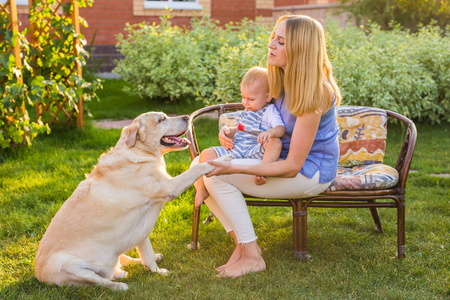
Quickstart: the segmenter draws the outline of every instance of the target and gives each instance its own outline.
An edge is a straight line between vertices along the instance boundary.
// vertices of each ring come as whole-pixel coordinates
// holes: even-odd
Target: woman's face
[[[269,47],[270,51],[269,52],[268,62],[270,65],[282,68],[284,70],[287,64],[287,60],[285,46],[285,39],[286,27],[286,19],[280,23],[275,31],[275,34],[273,38],[269,43]]]

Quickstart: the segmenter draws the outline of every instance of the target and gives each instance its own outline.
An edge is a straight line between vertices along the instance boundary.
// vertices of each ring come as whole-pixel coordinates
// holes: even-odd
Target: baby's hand
[[[220,131],[218,136],[220,144],[226,149],[229,150],[233,149],[233,147],[234,147],[232,138],[229,137],[231,132],[230,128],[229,128],[226,126],[224,126]]]
[[[274,134],[271,130],[266,130],[268,131],[263,132],[258,135],[257,142],[262,145],[267,142],[270,138],[272,138]]]

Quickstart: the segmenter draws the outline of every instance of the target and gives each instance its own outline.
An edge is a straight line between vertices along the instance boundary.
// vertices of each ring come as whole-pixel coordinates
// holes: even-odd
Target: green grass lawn
[[[98,91],[98,94],[101,101],[94,101],[87,103],[90,113],[95,120],[106,119],[114,120],[129,119],[133,119],[141,113],[149,111],[161,111],[173,114],[188,114],[202,106],[201,102],[197,101],[187,100],[184,102],[177,103],[166,101],[162,99],[142,99],[136,95],[127,95],[122,91],[125,85],[124,81],[115,79],[103,80],[103,89]]]
[[[416,172],[409,176],[406,199],[406,259],[396,259],[396,209],[378,209],[385,232],[376,233],[369,210],[311,208],[308,215],[309,261],[298,261],[292,257],[292,213],[290,208],[249,207],[267,267],[266,271],[234,279],[217,279],[214,267],[224,263],[233,250],[233,244],[217,220],[206,226],[201,223],[199,240],[201,248],[197,251],[189,251],[192,219],[192,187],[164,208],[150,237],[155,251],[166,255],[160,266],[172,272],[166,277],[151,273],[139,264],[124,268],[129,272],[128,278],[121,280],[131,287],[127,292],[114,292],[101,287],[84,288],[48,286],[38,282],[34,275],[34,257],[40,240],[55,213],[76,187],[92,169],[100,155],[115,144],[120,135],[120,130],[95,128],[89,122],[82,132],[62,127],[54,127],[51,135],[38,137],[30,148],[0,153],[0,299],[422,299],[450,299],[450,218],[449,197],[450,179],[429,176],[434,173],[450,173],[450,137],[448,124],[433,126],[418,123],[418,141],[412,167]],[[89,107],[95,119],[131,118],[148,110],[160,110],[170,113],[189,113],[189,106],[159,105],[130,96],[128,105],[119,101],[127,96],[117,87],[124,84],[119,80],[108,80],[101,95],[102,101]],[[388,130],[388,145],[386,163],[393,164],[396,160],[402,138],[400,125],[390,124]],[[201,119],[196,127],[201,148],[216,142],[215,120]],[[189,168],[189,151],[166,154],[167,169],[172,176]],[[201,219],[207,217],[208,211],[204,206]],[[130,250],[129,255],[137,256],[136,250]]]

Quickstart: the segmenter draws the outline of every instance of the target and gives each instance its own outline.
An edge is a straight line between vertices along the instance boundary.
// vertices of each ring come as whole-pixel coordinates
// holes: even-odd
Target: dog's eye
[[[166,117],[165,116],[161,116],[161,117],[158,122],[158,123],[162,123],[161,122],[166,120]]]

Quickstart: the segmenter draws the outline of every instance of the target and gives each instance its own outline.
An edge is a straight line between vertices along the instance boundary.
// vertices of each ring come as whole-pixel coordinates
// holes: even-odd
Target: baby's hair
[[[258,82],[259,83],[261,88],[263,88],[268,94],[269,90],[268,71],[266,68],[260,67],[251,67],[246,73],[243,77],[241,82],[240,85],[242,86],[246,86],[246,87],[256,82]]]

